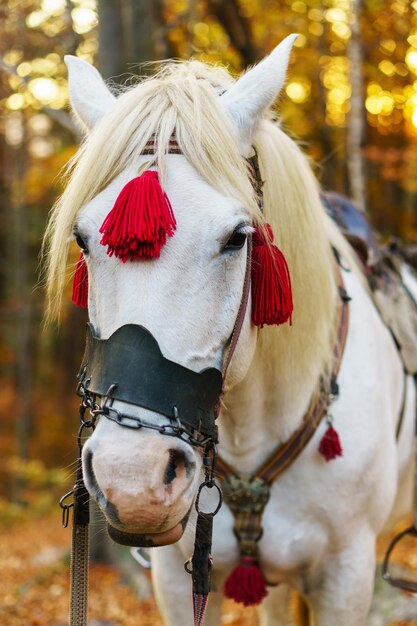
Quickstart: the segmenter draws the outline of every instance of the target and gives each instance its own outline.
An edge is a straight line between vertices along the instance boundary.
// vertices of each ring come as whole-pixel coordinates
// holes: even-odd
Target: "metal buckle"
[[[173,405],[173,420],[175,420],[176,426],[172,426],[172,430],[174,434],[179,435],[184,431],[184,429],[178,414],[178,409],[176,405]]]
[[[87,370],[87,364],[85,364],[80,373],[78,377],[79,381],[76,388],[76,395],[82,397],[84,394],[85,388],[85,384],[84,384],[86,381],[85,377]]]
[[[68,492],[60,498],[59,504],[62,510],[62,524],[63,528],[67,528],[69,521],[69,517],[70,509],[74,507],[74,502],[72,501],[71,503],[67,504],[65,502],[68,498],[72,497],[74,493],[74,492],[73,488],[72,490]]]
[[[104,397],[104,401],[101,406],[100,408],[104,411],[105,411],[107,407],[112,407],[114,400],[112,396],[113,391],[117,388],[118,384],[119,383],[112,383],[109,387]]]

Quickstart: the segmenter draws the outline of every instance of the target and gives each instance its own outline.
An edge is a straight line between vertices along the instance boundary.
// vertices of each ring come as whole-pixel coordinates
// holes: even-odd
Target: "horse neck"
[[[273,327],[265,327],[259,331],[256,350],[247,374],[243,381],[226,393],[223,399],[223,407],[219,427],[220,431],[221,455],[239,471],[253,472],[279,444],[285,442],[300,425],[320,377],[329,361],[334,333],[334,316],[329,327],[329,319],[325,329],[321,320],[314,315],[314,303],[304,303],[303,310],[295,317],[293,326]],[[336,311],[336,291],[332,268],[327,268],[327,276],[323,276],[323,280],[331,280],[334,295],[332,308]],[[324,341],[328,346],[327,352],[322,346]]]

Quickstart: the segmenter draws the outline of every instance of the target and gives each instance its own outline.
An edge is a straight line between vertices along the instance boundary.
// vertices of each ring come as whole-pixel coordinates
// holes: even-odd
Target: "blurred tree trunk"
[[[15,385],[17,398],[16,407],[16,452],[20,460],[27,461],[29,454],[28,447],[31,423],[31,363],[32,359],[31,350],[31,303],[28,270],[29,255],[28,246],[29,229],[25,187],[25,180],[27,157],[27,139],[25,114],[21,113],[22,136],[19,145],[13,148],[9,148],[11,222],[9,256],[9,260],[11,271],[11,300],[14,313],[13,324],[15,331],[12,337],[16,354],[15,373]],[[22,488],[24,484],[21,478],[17,475],[13,489],[13,501],[20,501]]]
[[[141,63],[145,61],[152,61],[156,60],[156,55],[154,35],[156,27],[156,13],[153,0],[124,0],[126,9],[125,16],[125,20],[128,46],[127,47],[127,58],[129,63]]]
[[[99,68],[105,78],[111,77],[117,82],[121,82],[122,75],[129,72],[129,64],[138,64],[148,61],[153,61],[163,57],[169,47],[161,45],[161,36],[157,45],[155,33],[159,33],[163,14],[161,2],[150,0],[98,0]]]
[[[249,19],[241,14],[239,4],[237,0],[208,0],[207,4],[209,9],[222,25],[232,44],[241,56],[243,65],[246,66],[254,63],[260,59],[259,53],[255,48],[252,42],[252,37]]]
[[[362,150],[365,139],[365,118],[362,69],[363,63],[363,53],[361,37],[360,20],[363,0],[351,0],[351,12],[352,16],[351,25],[351,37],[347,52],[350,66],[350,79],[352,92],[350,102],[351,108],[348,116],[347,131],[347,162],[350,193],[354,201],[361,209],[366,210],[366,196],[365,165]]]
[[[323,154],[319,176],[322,186],[326,189],[337,189],[335,182],[334,168],[332,166],[334,162],[340,160],[339,155],[334,152],[332,141],[332,130],[326,122],[326,90],[319,73],[316,75],[318,96],[317,100],[319,136]],[[323,36],[317,38],[317,47],[319,59],[327,53],[326,38],[327,34],[325,30],[328,26],[326,21],[323,19],[323,26],[324,32]]]
[[[155,59],[168,59],[176,56],[175,50],[168,37],[169,27],[165,22],[164,17],[164,0],[154,0],[153,4],[154,10],[154,18],[156,27],[154,33],[154,43]]]
[[[6,179],[7,165],[7,154],[6,143],[4,140],[0,142],[0,293],[1,301],[5,303],[7,294],[6,289],[8,275],[6,247],[7,245],[7,235],[8,213],[7,209],[9,206],[9,191]],[[0,91],[0,97],[2,97],[1,90]]]
[[[99,68],[104,78],[116,77],[126,71],[126,53],[123,28],[122,13],[122,7],[121,2],[113,0],[98,0],[98,29],[99,47],[98,56]]]

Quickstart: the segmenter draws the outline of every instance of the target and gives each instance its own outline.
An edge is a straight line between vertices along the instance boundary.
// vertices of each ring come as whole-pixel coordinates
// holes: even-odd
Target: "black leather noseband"
[[[215,420],[216,408],[222,389],[222,374],[217,368],[207,368],[198,373],[164,357],[156,340],[146,328],[132,324],[124,325],[114,332],[109,338],[104,340],[94,336],[92,325],[88,323],[86,346],[83,362],[78,376],[83,390],[101,397],[102,401],[97,412],[125,426],[139,427],[144,426],[154,426],[133,417],[123,415],[111,407],[111,401],[115,399],[137,406],[142,407],[166,416],[192,433],[196,433],[205,438],[217,439]]]

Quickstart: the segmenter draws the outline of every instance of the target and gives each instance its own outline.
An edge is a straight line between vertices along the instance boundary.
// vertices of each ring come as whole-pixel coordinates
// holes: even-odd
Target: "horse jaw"
[[[68,69],[68,74],[69,94],[71,106],[75,117],[82,129],[87,133],[101,119],[104,114],[112,105],[116,99],[105,84],[98,70],[88,63],[77,57],[70,55],[66,55],[64,59]]]
[[[231,119],[242,148],[242,153],[247,157],[250,153],[253,134],[267,107],[271,105],[278,95],[284,84],[289,60],[289,56],[297,34],[292,34],[287,37],[266,57],[256,66],[245,74],[229,89],[221,97],[222,105]]]

